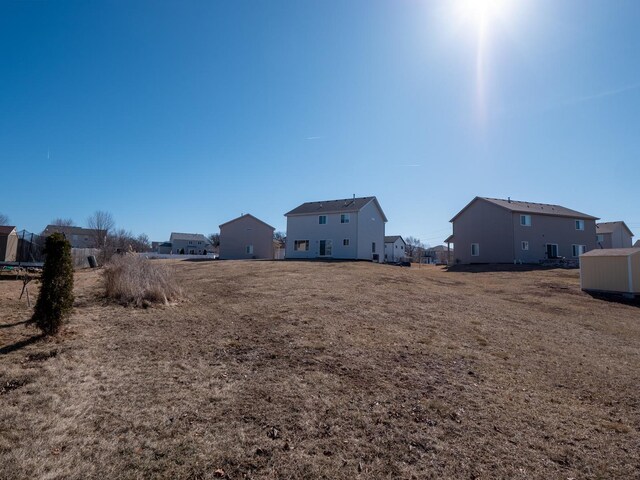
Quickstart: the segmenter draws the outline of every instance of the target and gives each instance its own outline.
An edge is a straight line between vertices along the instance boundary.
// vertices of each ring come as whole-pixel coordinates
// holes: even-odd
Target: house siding
[[[371,201],[358,212],[358,221],[357,225],[358,231],[358,247],[357,258],[363,260],[371,260],[375,257],[372,251],[372,243],[375,242],[376,246],[376,252],[379,262],[384,262],[384,247],[385,223],[375,203]]]
[[[228,223],[220,226],[220,238],[219,255],[221,259],[270,259],[274,258],[273,237],[274,229],[264,223],[249,216],[245,216]],[[248,245],[253,245],[253,253],[247,253],[246,249]]]
[[[454,263],[470,264],[475,263],[509,263],[513,261],[514,250],[512,213],[505,209],[485,201],[480,200],[471,204],[453,223],[454,247]],[[474,242],[479,244],[479,256],[471,256],[471,246]]]
[[[287,231],[286,258],[301,259],[320,258],[320,240],[332,240],[332,254],[330,258],[343,259],[352,259],[357,258],[358,212],[349,212],[350,218],[349,223],[340,223],[341,214],[326,214],[327,224],[319,224],[318,215],[303,215],[287,217]],[[310,242],[308,251],[294,251],[295,240],[306,240]],[[349,246],[343,245],[343,239],[349,239]]]
[[[406,255],[405,244],[400,237],[393,242],[389,242],[385,243],[384,258],[385,262],[397,262],[402,260]]]

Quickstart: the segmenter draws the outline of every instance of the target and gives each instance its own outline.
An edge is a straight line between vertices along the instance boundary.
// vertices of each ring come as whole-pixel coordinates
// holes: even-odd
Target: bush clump
[[[106,296],[126,305],[134,305],[140,307],[146,307],[153,303],[167,304],[177,300],[181,297],[181,291],[168,268],[161,264],[153,262],[146,258],[132,254],[130,255],[115,255],[105,267],[104,276]]]
[[[45,249],[46,258],[44,264],[41,281],[42,283],[39,295],[36,303],[32,320],[46,335],[52,335],[58,332],[64,319],[69,316],[72,310],[74,298],[73,293],[74,274],[73,269],[73,263],[70,244],[62,234],[55,233],[46,238]]]

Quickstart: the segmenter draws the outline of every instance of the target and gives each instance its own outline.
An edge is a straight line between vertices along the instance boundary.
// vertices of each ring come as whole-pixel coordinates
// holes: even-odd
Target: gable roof
[[[427,252],[434,252],[447,251],[447,247],[443,245],[436,245],[438,246],[431,247],[426,249]]]
[[[309,215],[315,215],[335,213],[340,213],[359,212],[365,206],[371,202],[374,202],[385,222],[388,221],[375,196],[363,197],[333,200],[310,202],[304,203],[284,215],[286,216]]]
[[[640,240],[637,240],[634,245],[634,247],[639,248],[640,248]]]
[[[508,210],[512,212],[530,214],[545,215],[567,217],[582,219],[596,220],[599,218],[586,214],[558,205],[521,201],[517,201],[509,199],[498,199],[487,197],[481,197],[477,196],[450,220],[451,223],[476,201],[484,201]]]
[[[15,229],[17,227],[13,226],[9,226],[7,225],[5,226],[0,226],[0,235],[8,235],[12,233]]]
[[[391,236],[385,236],[384,239],[384,243],[393,243],[399,239],[406,245],[406,243],[403,238],[399,235],[395,235]]]
[[[269,228],[273,230],[275,230],[275,228],[265,222],[250,214],[243,214],[243,215],[224,223],[220,225],[219,224],[219,228],[223,228],[222,227],[242,219],[252,219],[258,222],[263,224]]]
[[[176,240],[199,241],[204,241],[208,244],[212,243],[207,237],[202,234],[194,234],[188,233],[172,232],[170,236],[170,242],[174,242]]]
[[[621,226],[626,229],[629,234],[633,237],[634,235],[633,233],[625,223],[624,221],[615,221],[613,222],[603,222],[596,224],[597,234],[602,234],[613,233],[617,226]]]

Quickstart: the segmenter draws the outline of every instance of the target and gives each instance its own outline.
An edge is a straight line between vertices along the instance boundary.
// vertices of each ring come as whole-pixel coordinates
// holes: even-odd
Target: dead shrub
[[[178,300],[181,296],[181,290],[178,286],[169,268],[164,265],[153,262],[146,258],[135,255],[115,255],[105,267],[104,272],[105,292],[107,297],[116,300],[122,304],[146,307],[154,303],[166,304]]]

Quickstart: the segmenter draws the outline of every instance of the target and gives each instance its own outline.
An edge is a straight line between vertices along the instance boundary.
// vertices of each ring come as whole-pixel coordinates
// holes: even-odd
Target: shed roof
[[[263,224],[269,228],[273,230],[275,230],[275,228],[263,221],[252,215],[247,213],[229,221],[219,225],[219,228],[223,228],[222,227],[237,221],[244,219],[252,219],[258,222]]]
[[[402,242],[406,244],[406,243],[403,238],[399,235],[393,235],[391,236],[385,236],[384,238],[384,242],[387,243],[393,243],[399,239],[403,241]]]
[[[632,236],[634,236],[633,232],[629,228],[624,221],[616,221],[612,222],[601,222],[596,225],[597,234],[613,233],[616,228],[620,226],[626,229],[628,233]]]
[[[15,229],[17,227],[13,226],[9,226],[7,225],[5,226],[0,226],[0,235],[8,235],[12,233]]]
[[[366,205],[373,201],[379,210],[386,223],[387,219],[375,196],[363,197],[333,200],[309,202],[304,203],[285,214],[285,216],[306,215],[321,214],[359,212]]]
[[[583,257],[625,257],[633,255],[640,254],[640,248],[619,248],[615,249],[598,249],[592,250],[580,256]]]
[[[597,220],[598,218],[590,215],[567,208],[559,205],[539,203],[523,201],[519,201],[508,199],[499,199],[487,197],[481,197],[477,196],[450,220],[451,223],[472,204],[479,200],[485,201],[513,212],[532,214],[558,216],[582,219]]]

